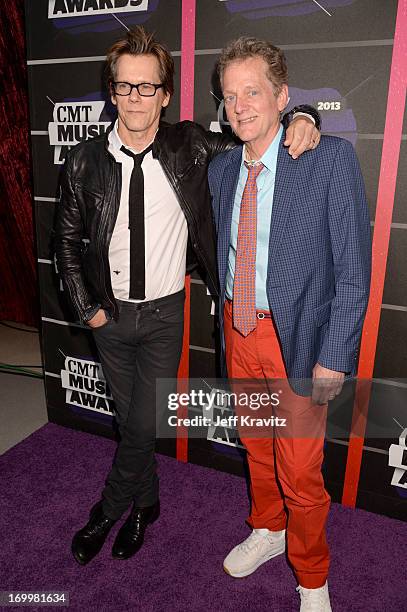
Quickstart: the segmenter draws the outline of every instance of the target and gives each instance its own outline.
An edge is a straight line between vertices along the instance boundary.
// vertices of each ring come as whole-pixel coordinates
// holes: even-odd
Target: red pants
[[[289,432],[282,432],[283,428],[275,427],[270,436],[257,437],[241,435],[241,440],[246,448],[251,481],[250,485],[252,504],[248,523],[254,528],[267,528],[272,531],[287,529],[287,554],[300,585],[306,588],[317,588],[323,586],[327,578],[329,563],[329,552],[326,540],[325,525],[331,500],[325,489],[321,469],[327,406],[313,406],[310,397],[299,396],[290,391],[290,395],[274,413],[287,417]],[[232,304],[226,301],[224,313],[224,326],[228,374],[231,379],[286,379],[287,375],[277,334],[271,318],[257,319],[257,328],[245,338],[232,327]],[[317,435],[304,438],[304,431],[318,431]],[[293,436],[291,432],[296,432],[301,437]]]

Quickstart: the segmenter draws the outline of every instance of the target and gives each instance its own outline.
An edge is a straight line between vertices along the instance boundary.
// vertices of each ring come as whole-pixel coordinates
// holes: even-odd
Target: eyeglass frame
[[[114,95],[125,96],[130,96],[134,88],[136,88],[138,94],[142,97],[155,97],[157,90],[164,87],[163,83],[159,84],[144,82],[133,84],[128,82],[122,81],[110,81],[111,85],[113,89]],[[130,86],[130,93],[126,94],[117,93],[115,86],[119,83],[124,83]],[[149,85],[154,87],[155,89],[154,93],[150,95],[140,93],[139,88],[142,85]]]

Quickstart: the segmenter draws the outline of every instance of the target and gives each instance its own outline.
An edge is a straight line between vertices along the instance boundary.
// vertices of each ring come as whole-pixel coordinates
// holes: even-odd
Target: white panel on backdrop
[[[111,122],[100,122],[99,119],[103,110],[105,105],[104,101],[83,101],[79,102],[70,102],[56,103],[53,112],[53,117],[54,121],[48,124],[49,141],[51,146],[55,146],[54,164],[63,164],[63,159],[61,159],[60,150],[61,146],[73,146],[79,142],[105,133]]]
[[[389,466],[394,467],[395,469],[391,483],[393,486],[402,487],[407,489],[407,448],[406,444],[407,432],[407,428],[404,429],[399,438],[399,445],[393,444],[390,446],[389,453]]]
[[[50,19],[68,17],[106,14],[114,12],[125,12],[144,11],[148,10],[149,0],[49,0],[48,11],[48,16]]]
[[[66,356],[64,366],[66,368],[61,370],[61,383],[63,388],[66,389],[66,403],[90,410],[112,415],[113,413],[113,400],[102,370],[101,364],[93,361],[80,359],[73,357]]]

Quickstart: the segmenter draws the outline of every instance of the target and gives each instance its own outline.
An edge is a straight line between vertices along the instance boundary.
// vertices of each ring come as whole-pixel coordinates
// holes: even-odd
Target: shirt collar
[[[279,145],[281,138],[283,130],[282,124],[280,124],[279,130],[259,161],[269,170],[275,169],[275,167],[278,151]],[[242,152],[242,160],[241,164],[243,165],[245,160],[246,152],[246,147],[244,144]]]
[[[109,142],[109,147],[110,151],[114,154],[118,153],[122,153],[120,150],[122,146],[124,146],[134,153],[141,153],[154,142],[155,137],[157,132],[155,133],[154,137],[151,142],[146,145],[142,151],[137,151],[131,147],[123,143],[119,135],[118,130],[118,120],[116,119],[115,123],[113,128],[109,134],[108,138]]]

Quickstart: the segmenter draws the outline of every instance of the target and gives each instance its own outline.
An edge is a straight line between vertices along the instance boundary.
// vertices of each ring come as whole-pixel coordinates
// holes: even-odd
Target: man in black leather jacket
[[[70,298],[80,319],[85,322],[89,321],[100,306],[117,320],[118,310],[110,280],[108,250],[120,203],[121,181],[121,167],[109,151],[109,134],[112,130],[112,125],[106,134],[81,143],[67,153],[61,185],[61,205],[58,212],[56,229],[58,266]],[[174,191],[188,223],[189,240],[187,254],[187,273],[198,263],[205,273],[208,286],[213,293],[217,292],[215,252],[209,192],[207,181],[207,168],[211,159],[219,153],[236,145],[229,136],[207,131],[196,123],[185,121],[174,125],[161,122],[153,143],[152,156],[157,159]],[[81,241],[84,229],[89,242],[84,252]],[[88,222],[83,226],[84,218]]]
[[[100,551],[111,528],[133,502],[133,509],[117,535],[111,554],[118,559],[128,559],[142,546],[146,527],[159,517],[158,480],[154,455],[156,423],[165,408],[166,392],[156,398],[156,379],[176,379],[182,345],[185,272],[198,264],[211,291],[217,291],[214,235],[207,178],[207,167],[212,158],[235,143],[229,136],[209,132],[191,121],[170,125],[160,121],[161,112],[168,104],[173,91],[174,62],[168,51],[141,28],[136,28],[110,49],[107,58],[109,88],[118,112],[118,119],[105,135],[79,144],[67,154],[61,182],[61,197],[57,212],[55,239],[58,268],[67,294],[80,320],[92,328],[105,375],[115,401],[120,440],[113,464],[100,500],[92,509],[87,523],[72,539],[72,552],[78,563],[85,565]],[[310,119],[297,118],[286,137],[293,158],[318,145],[319,133]],[[314,121],[319,121],[317,112],[309,107],[298,107],[312,116]]]

